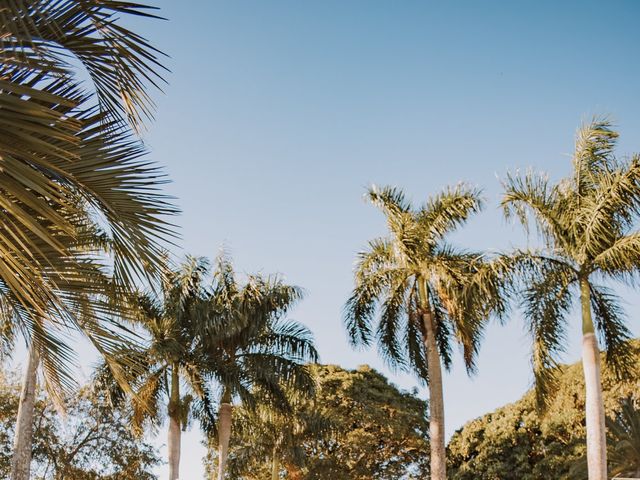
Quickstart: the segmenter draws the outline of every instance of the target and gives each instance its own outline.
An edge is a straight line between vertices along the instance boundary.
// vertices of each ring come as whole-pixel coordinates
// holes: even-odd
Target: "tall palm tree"
[[[483,328],[492,312],[503,313],[506,306],[500,293],[504,287],[482,254],[459,250],[448,243],[444,238],[482,208],[478,190],[460,185],[434,196],[418,209],[413,209],[400,190],[389,187],[378,189],[374,187],[368,191],[368,199],[386,215],[390,237],[372,240],[367,251],[360,253],[355,272],[355,287],[345,307],[345,322],[351,342],[355,345],[369,346],[375,337],[380,352],[392,366],[412,369],[429,387],[430,411],[431,479],[446,480],[446,471],[442,364],[448,369],[451,364],[451,343],[456,340],[462,347],[467,370],[472,372]],[[378,312],[377,326],[372,326]]]
[[[203,310],[198,305],[206,300],[206,288],[204,282],[208,269],[208,262],[202,258],[188,257],[187,261],[175,271],[167,271],[159,295],[146,294],[140,297],[141,313],[138,323],[144,330],[148,341],[144,349],[121,348],[119,358],[124,365],[134,365],[137,371],[128,376],[133,378],[130,382],[132,391],[129,395],[113,377],[112,370],[104,366],[98,370],[97,381],[110,392],[113,401],[129,400],[132,413],[131,424],[135,432],[140,434],[148,427],[158,428],[164,418],[168,416],[168,448],[169,480],[178,480],[181,449],[181,432],[187,425],[195,401],[199,403],[198,409],[202,419],[207,413],[210,422],[214,414],[211,407],[212,393],[208,388],[205,375],[207,370],[206,355],[202,350],[201,336],[207,317],[200,314]]]
[[[614,148],[618,134],[612,130],[609,122],[595,119],[578,130],[573,158],[573,173],[553,185],[546,176],[531,173],[507,178],[502,203],[507,217],[516,216],[526,229],[532,218],[545,244],[542,249],[517,251],[511,257],[524,282],[522,302],[533,340],[532,360],[539,402],[542,406],[553,385],[556,357],[565,347],[568,315],[575,299],[579,299],[582,316],[582,357],[586,388],[586,419],[589,480],[607,480],[605,420],[601,383],[600,352],[596,332],[607,352],[606,361],[622,373],[630,360],[626,342],[629,338],[618,296],[600,283],[608,278],[629,283],[638,273],[640,264],[640,232],[633,230],[640,204],[640,155],[624,161],[614,158]]]
[[[123,27],[117,16],[134,15],[151,16],[143,5],[114,1],[24,0],[0,4],[0,155],[4,164],[0,176],[0,211],[3,226],[0,236],[0,293],[5,304],[11,304],[9,317],[30,348],[22,399],[28,402],[39,363],[44,365],[45,384],[58,390],[73,383],[68,369],[71,351],[54,331],[67,328],[80,329],[105,346],[113,342],[113,336],[90,328],[97,323],[78,319],[78,304],[94,303],[93,312],[104,311],[97,299],[105,297],[104,282],[90,281],[94,267],[87,268],[87,257],[74,251],[86,223],[77,219],[86,215],[105,228],[111,240],[111,255],[97,262],[110,265],[116,285],[131,286],[136,276],[157,274],[160,250],[157,242],[165,240],[173,228],[161,217],[176,212],[156,189],[165,181],[154,164],[140,158],[146,152],[127,124],[137,131],[153,109],[147,85],[159,83],[159,53],[137,34]],[[13,480],[29,478],[31,408],[21,408],[16,433]],[[91,82],[84,82],[78,64],[89,74]]]
[[[251,275],[243,286],[237,282],[231,262],[221,254],[218,261],[208,308],[213,321],[211,334],[205,336],[205,347],[210,367],[209,375],[219,386],[221,391],[217,430],[209,433],[218,438],[218,480],[223,480],[225,474],[232,423],[232,405],[234,397],[239,399],[246,408],[254,408],[259,400],[266,401],[276,408],[286,411],[290,409],[288,391],[303,392],[313,392],[314,382],[305,364],[317,361],[318,357],[310,331],[300,323],[283,318],[302,296],[300,288],[284,284],[280,278]]]

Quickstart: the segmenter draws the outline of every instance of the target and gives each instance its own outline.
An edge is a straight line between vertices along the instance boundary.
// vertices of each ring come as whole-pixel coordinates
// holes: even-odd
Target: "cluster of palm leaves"
[[[169,424],[168,441],[170,480],[179,479],[180,443],[181,432],[193,420],[198,421],[210,444],[218,446],[218,479],[224,478],[232,424],[232,404],[237,401],[247,410],[267,409],[284,413],[290,411],[292,394],[312,394],[314,383],[305,365],[318,359],[311,334],[307,328],[285,317],[290,308],[302,297],[301,289],[286,284],[277,276],[249,275],[245,284],[239,284],[229,259],[222,255],[218,258],[212,278],[208,280],[209,265],[206,259],[190,257],[177,270],[167,270],[158,293],[141,293],[139,297],[140,315],[131,326],[140,330],[146,340],[143,346],[123,346],[116,356],[120,365],[134,365],[134,370],[127,375],[130,394],[112,376],[113,369],[106,364],[101,367],[96,376],[97,383],[109,391],[113,402],[130,402],[131,426],[139,433],[157,429],[167,416]]]
[[[393,366],[412,370],[429,385],[430,401],[431,479],[446,479],[442,369],[451,366],[451,343],[459,343],[467,368],[471,373],[484,329],[491,317],[503,319],[514,296],[521,305],[533,341],[532,360],[537,394],[542,410],[552,392],[558,357],[565,349],[569,314],[577,299],[582,311],[583,356],[586,390],[587,455],[589,480],[607,480],[606,434],[601,382],[600,348],[606,350],[606,363],[622,376],[631,367],[627,342],[630,338],[619,299],[606,280],[633,283],[640,271],[640,232],[635,230],[640,210],[640,155],[623,161],[614,156],[617,134],[606,120],[596,119],[578,129],[571,175],[554,184],[546,176],[533,173],[506,177],[502,206],[507,218],[516,217],[528,233],[532,222],[542,241],[540,249],[523,249],[492,255],[455,249],[445,238],[481,208],[480,192],[462,184],[429,199],[424,206],[414,210],[400,190],[393,188],[371,189],[367,196],[386,216],[390,237],[370,241],[369,248],[359,256],[355,274],[355,287],[345,309],[345,326],[354,345],[368,345],[375,340],[383,357]]]

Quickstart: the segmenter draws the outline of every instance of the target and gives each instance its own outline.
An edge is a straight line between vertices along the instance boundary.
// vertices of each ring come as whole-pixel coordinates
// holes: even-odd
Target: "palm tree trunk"
[[[11,480],[30,480],[30,467],[32,455],[33,420],[34,414],[37,377],[37,369],[39,361],[39,356],[33,343],[30,349],[22,386],[17,417],[14,439],[14,444],[11,471]]]
[[[232,423],[232,413],[231,396],[229,391],[225,388],[221,401],[219,412],[219,421],[218,436],[219,440],[218,463],[218,480],[223,480],[225,474]]]
[[[271,480],[279,480],[279,476],[280,466],[279,460],[276,447],[274,446],[272,454],[272,465]]]
[[[601,382],[600,353],[592,319],[590,300],[590,286],[587,278],[580,279],[583,332],[582,349],[582,357],[586,391],[586,417],[588,480],[607,480],[607,461],[605,416]]]
[[[171,387],[168,411],[169,420],[168,443],[169,469],[169,480],[179,480],[179,470],[181,443],[180,406],[179,374],[177,365],[173,365],[171,373]]]
[[[424,341],[426,352],[426,357],[429,376],[429,404],[430,416],[429,420],[430,440],[430,468],[431,480],[446,480],[445,422],[444,415],[443,387],[441,361],[437,345],[432,313],[428,301],[428,296],[424,282],[420,282],[419,289],[421,305],[423,312]]]

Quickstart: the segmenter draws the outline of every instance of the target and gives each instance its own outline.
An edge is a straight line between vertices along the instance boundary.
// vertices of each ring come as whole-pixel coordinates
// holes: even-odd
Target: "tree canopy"
[[[66,399],[67,410],[64,418],[59,415],[44,391],[40,390],[36,404],[34,419],[33,456],[31,476],[32,480],[157,480],[153,470],[161,463],[158,453],[153,446],[143,439],[137,438],[131,433],[128,416],[121,409],[115,409],[104,397],[89,386],[84,386],[75,397]],[[11,466],[11,448],[19,397],[19,385],[13,379],[0,375],[0,478],[9,478]]]
[[[561,366],[557,375],[557,389],[551,397],[546,415],[542,416],[537,411],[534,390],[529,391],[518,401],[500,408],[468,423],[454,434],[448,446],[450,467],[450,478],[454,480],[507,480],[511,479],[536,480],[543,478],[568,479],[573,466],[582,459],[586,452],[585,441],[584,406],[585,402],[584,381],[581,364],[577,363],[569,366]],[[640,343],[635,342],[630,347],[636,366],[629,379],[621,382],[610,367],[603,368],[603,384],[605,408],[608,417],[614,417],[621,409],[621,404],[626,397],[640,392]]]
[[[374,479],[387,480],[396,480],[400,478],[423,478],[427,474],[429,461],[427,409],[425,402],[411,393],[400,391],[382,375],[368,366],[362,366],[354,370],[347,370],[334,365],[316,365],[311,368],[317,382],[316,398],[299,407],[297,416],[305,417],[312,413],[327,419],[331,424],[330,428],[317,435],[312,435],[301,441],[305,461],[304,465],[292,465],[288,456],[283,457],[283,470],[292,478],[319,480],[330,478],[356,480]],[[234,480],[244,480],[268,478],[272,467],[269,445],[273,446],[275,438],[266,432],[262,435],[254,430],[250,436],[243,436],[243,430],[239,429],[232,440],[230,454],[230,469]],[[254,455],[246,455],[253,450]]]

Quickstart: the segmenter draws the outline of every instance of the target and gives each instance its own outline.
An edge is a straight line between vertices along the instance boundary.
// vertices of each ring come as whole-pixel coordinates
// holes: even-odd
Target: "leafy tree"
[[[492,311],[501,314],[504,310],[501,279],[493,274],[493,269],[482,254],[459,250],[448,243],[444,238],[481,208],[479,192],[463,185],[445,190],[418,209],[413,209],[401,191],[394,188],[370,189],[367,196],[386,216],[390,237],[370,241],[368,250],[360,254],[355,274],[355,287],[345,309],[345,318],[349,337],[354,345],[370,345],[373,339],[377,340],[379,350],[391,365],[411,369],[429,385],[430,412],[431,475],[434,480],[444,480],[446,476],[444,413],[441,368],[450,368],[452,340],[462,344],[467,371],[472,371],[483,328]],[[375,332],[372,324],[379,310]]]
[[[563,480],[584,480],[586,476],[586,429],[584,419],[585,394],[583,373],[580,363],[567,366],[559,366],[556,373],[555,394],[549,401],[545,415],[539,415],[535,390],[529,391],[519,400],[469,422],[453,435],[448,446],[449,476],[452,480],[538,480],[548,478]],[[622,399],[637,393],[640,388],[640,370],[636,367],[628,379],[620,382],[615,372],[605,364],[602,380],[605,410],[611,419],[615,418],[621,410]],[[614,435],[610,435],[610,467],[613,474],[615,467],[615,447],[619,442]],[[636,363],[640,365],[640,347],[635,343],[630,346],[630,354]],[[584,470],[576,469],[576,463],[584,466]]]
[[[637,275],[640,262],[640,233],[633,229],[640,206],[640,156],[634,155],[629,161],[622,161],[613,156],[617,135],[606,121],[595,120],[580,128],[577,135],[571,175],[553,185],[545,176],[531,173],[521,176],[509,176],[505,184],[505,193],[502,204],[508,217],[515,215],[526,229],[531,217],[544,240],[544,249],[516,251],[511,258],[524,278],[523,299],[524,311],[533,339],[533,363],[539,403],[544,404],[553,388],[556,356],[565,346],[567,319],[575,298],[579,298],[582,315],[583,364],[586,387],[587,458],[590,480],[607,480],[605,415],[601,386],[601,369],[597,333],[607,353],[606,360],[621,372],[629,365],[628,333],[618,296],[600,283],[607,278],[629,283]]]
[[[156,480],[153,470],[160,462],[157,452],[151,445],[132,435],[128,425],[127,415],[119,409],[114,409],[103,396],[87,385],[66,402],[67,408],[64,420],[57,412],[43,390],[38,390],[35,412],[35,427],[33,439],[33,455],[32,480]],[[11,443],[19,400],[19,385],[2,377],[0,381],[0,477],[8,479],[11,469]]]
[[[320,413],[319,406],[306,397],[293,394],[291,401],[292,410],[286,413],[270,406],[267,402],[262,402],[255,408],[237,407],[234,413],[234,423],[233,440],[228,472],[231,479],[250,474],[260,478],[279,479],[283,467],[288,477],[302,479],[302,470],[307,464],[307,453],[305,447],[331,432],[332,423]],[[207,469],[212,470],[214,457],[207,460]],[[270,460],[261,465],[256,465],[256,458]]]
[[[213,415],[210,404],[212,395],[207,386],[206,376],[208,367],[205,353],[202,348],[202,339],[208,319],[200,305],[207,300],[205,282],[209,262],[202,258],[189,257],[176,271],[167,271],[158,294],[146,294],[140,296],[141,312],[138,322],[149,339],[144,349],[122,348],[117,358],[125,365],[132,364],[136,366],[135,371],[129,373],[131,391],[126,391],[113,379],[112,370],[103,365],[98,371],[97,380],[116,403],[128,399],[132,411],[130,421],[134,432],[141,434],[149,427],[154,429],[160,426],[166,415],[169,425],[168,430],[169,480],[178,480],[179,474],[181,431],[188,426],[193,402],[199,402],[198,410],[202,418]],[[184,387],[188,392],[181,392]]]
[[[362,366],[355,370],[345,370],[335,365],[311,365],[317,384],[315,398],[302,398],[294,404],[294,410],[288,422],[280,415],[254,420],[256,413],[239,407],[240,425],[234,432],[229,458],[229,478],[233,480],[261,480],[265,478],[281,478],[286,471],[286,478],[310,480],[324,480],[328,478],[351,480],[388,480],[425,478],[428,473],[428,426],[425,403],[413,394],[400,391],[379,373],[367,366]],[[274,464],[278,471],[274,474]]]
[[[149,15],[145,7],[134,3],[110,1],[24,0],[3,3],[0,9],[0,155],[4,164],[0,176],[0,204],[3,226],[0,236],[0,301],[3,315],[9,318],[30,349],[16,431],[14,463],[11,479],[28,480],[36,369],[42,363],[45,383],[57,402],[73,383],[69,368],[73,353],[62,337],[61,330],[73,329],[83,331],[105,355],[109,353],[114,334],[106,327],[79,314],[78,310],[92,310],[91,315],[107,319],[112,313],[101,299],[116,289],[132,285],[135,277],[158,273],[160,242],[170,236],[172,228],[162,216],[176,212],[156,189],[165,181],[155,165],[141,157],[146,151],[127,125],[127,119],[134,129],[141,127],[143,117],[151,115],[152,105],[147,86],[159,82],[159,53],[140,36],[122,26],[118,15]],[[109,259],[93,251],[78,252],[89,223],[103,226],[111,240]],[[110,264],[115,283],[105,282],[97,270]],[[83,82],[83,70],[89,74],[90,82]]]
[[[304,363],[317,360],[317,354],[310,331],[300,323],[283,318],[302,296],[300,288],[284,284],[280,278],[250,275],[245,285],[238,284],[231,262],[221,254],[214,276],[214,282],[206,309],[212,321],[210,334],[204,336],[204,349],[207,353],[208,376],[221,390],[217,425],[211,425],[208,434],[218,445],[218,480],[224,479],[232,424],[232,403],[234,398],[239,399],[246,408],[254,408],[261,401],[283,411],[290,411],[289,394],[311,393],[314,385]]]

